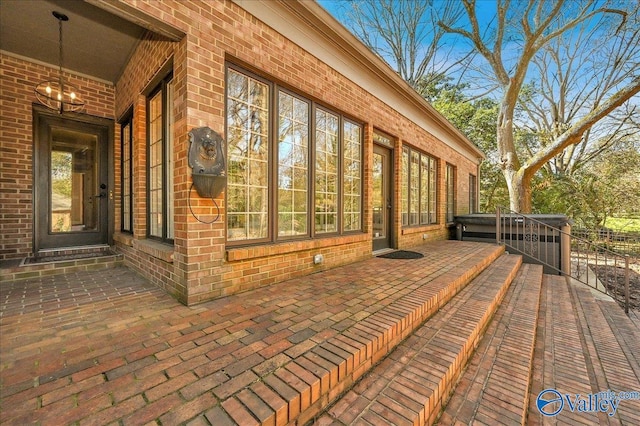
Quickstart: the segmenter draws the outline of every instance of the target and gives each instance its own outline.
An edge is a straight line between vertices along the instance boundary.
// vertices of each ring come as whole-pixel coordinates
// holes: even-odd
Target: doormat
[[[25,259],[23,265],[31,265],[48,263],[64,261],[69,261],[78,260],[101,257],[112,256],[116,253],[109,251],[103,251],[88,252],[64,255],[57,255],[28,258]]]
[[[417,259],[425,257],[423,254],[417,252],[409,251],[400,250],[377,256],[377,257],[381,258],[394,259]]]

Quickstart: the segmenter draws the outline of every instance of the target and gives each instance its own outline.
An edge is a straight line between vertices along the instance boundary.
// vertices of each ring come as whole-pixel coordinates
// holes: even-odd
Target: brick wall
[[[364,259],[371,255],[370,224],[372,220],[371,199],[372,136],[374,126],[395,138],[396,198],[395,244],[401,249],[424,243],[423,234],[429,240],[447,238],[449,230],[444,223],[444,169],[447,162],[457,166],[458,194],[458,212],[462,213],[468,203],[468,173],[475,173],[475,165],[464,157],[363,89],[231,2],[161,2],[145,0],[129,3],[134,7],[183,31],[187,35],[178,43],[149,33],[139,44],[115,89],[110,86],[107,116],[119,118],[132,106],[134,113],[134,189],[133,193],[134,231],[132,235],[116,233],[115,239],[118,249],[125,254],[127,263],[185,303],[189,304],[246,290],[323,269]],[[194,190],[190,194],[191,176],[187,162],[188,130],[206,125],[224,136],[225,114],[224,95],[226,61],[234,63],[362,123],[364,130],[364,232],[336,237],[239,248],[226,248],[224,192],[216,201],[220,207],[221,219],[213,224],[201,223],[192,215],[188,206],[189,200],[196,215],[207,222],[219,212],[210,199],[200,199]],[[172,60],[175,89],[174,111],[175,243],[173,248],[146,241],[146,91],[170,58]],[[439,194],[438,225],[401,229],[399,200],[401,151],[403,144],[408,144],[439,159]],[[30,113],[31,92],[11,100],[26,118],[20,130],[12,132],[28,142],[29,150],[5,151],[17,155],[24,155],[23,171],[28,176],[31,165],[31,130]],[[31,216],[30,177],[13,189],[13,205]],[[120,229],[120,153],[119,126],[116,126],[115,156],[116,178],[116,231]],[[19,256],[30,249],[30,229],[32,218],[28,218],[22,240],[22,251],[14,250],[12,255]],[[322,264],[314,265],[313,258],[317,253],[325,256]],[[22,218],[2,216],[13,223]],[[6,140],[3,121],[3,159]],[[6,198],[5,185],[3,180],[2,196]],[[39,66],[22,63],[23,68]],[[3,112],[6,97],[3,90]],[[3,59],[3,80],[6,73]],[[23,85],[31,90],[31,83]]]
[[[370,177],[372,150],[371,138],[373,126],[397,138],[396,154],[400,152],[402,144],[406,143],[439,158],[439,225],[402,230],[398,220],[395,231],[398,247],[410,247],[424,242],[423,235],[429,240],[448,238],[449,231],[444,222],[444,169],[446,162],[456,165],[459,183],[467,181],[470,170],[475,170],[475,165],[375,97],[339,74],[334,70],[233,3],[223,2],[192,3],[175,5],[179,10],[166,8],[157,2],[148,1],[138,5],[156,17],[169,16],[169,22],[186,33],[187,122],[188,128],[208,126],[224,135],[224,90],[225,60],[244,67],[266,78],[355,119],[365,123],[365,234],[257,247],[227,249],[225,245],[224,208],[220,222],[212,225],[201,224],[187,214],[186,246],[186,277],[189,303],[246,290],[317,270],[363,259],[371,254],[370,228],[371,214]],[[210,200],[199,199],[194,193],[192,198],[195,212],[203,218],[212,218],[216,212]],[[457,195],[458,211],[463,212],[468,195],[460,186]],[[319,266],[313,264],[313,254],[324,254],[324,263]],[[396,167],[400,165],[400,155],[396,155]],[[217,202],[223,207],[224,195]]]
[[[184,232],[179,231],[184,220],[176,208],[176,237],[174,247],[165,246],[155,241],[146,241],[147,229],[147,197],[146,193],[147,169],[147,119],[146,96],[168,72],[174,72],[174,80],[176,84],[176,97],[185,80],[175,71],[184,68],[175,62],[170,68],[166,64],[179,54],[180,44],[147,32],[138,45],[116,86],[115,114],[119,119],[130,110],[133,110],[133,150],[132,157],[133,179],[132,203],[133,215],[133,231],[131,235],[119,233],[121,214],[121,143],[115,145],[116,185],[116,234],[115,243],[118,251],[124,253],[126,264],[144,275],[152,282],[185,303],[187,294],[185,281],[182,277],[185,241]],[[184,157],[186,151],[179,135],[185,132],[183,122],[184,111],[180,107],[183,103],[176,101],[175,140],[176,206],[181,205],[184,191],[179,191],[186,172],[184,166],[176,164]]]
[[[33,176],[32,172],[33,150],[32,105],[35,101],[34,89],[38,83],[57,75],[57,69],[34,63],[0,53],[0,235],[0,260],[24,257],[32,255],[33,237]],[[65,78],[78,88],[86,104],[83,113],[106,118],[113,118],[114,104],[114,87],[109,84],[70,74],[64,74]]]

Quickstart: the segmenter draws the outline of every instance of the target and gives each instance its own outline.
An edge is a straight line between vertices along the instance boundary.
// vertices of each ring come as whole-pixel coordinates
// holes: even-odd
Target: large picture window
[[[316,135],[315,142],[315,156],[316,160],[315,169],[315,233],[321,233],[337,232],[338,218],[338,128],[338,116],[317,108],[315,116]]]
[[[281,91],[279,95],[279,127],[278,162],[278,236],[299,236],[308,234],[308,195],[307,191],[309,186],[309,127],[310,103]]]
[[[401,195],[402,215],[402,226],[412,226],[432,224],[437,223],[436,207],[437,203],[436,197],[437,191],[437,160],[430,156],[405,145],[402,152],[402,172],[401,177],[403,184]]]
[[[410,156],[408,147],[403,147],[402,156],[402,172],[401,180],[402,178],[401,202],[402,210],[401,214],[402,218],[402,226],[409,226],[409,160]]]
[[[269,102],[270,88],[267,84],[233,70],[229,70],[227,85],[227,127],[228,149],[228,176],[227,191],[228,213],[228,241],[264,239],[268,238],[268,217],[269,201],[268,190],[269,170],[268,163],[270,151],[269,142]]]
[[[359,125],[345,120],[343,135],[343,207],[344,231],[356,231],[361,229],[362,217],[361,213],[362,197],[362,129]]]
[[[319,236],[362,230],[362,127],[339,114],[250,73],[234,67],[228,67],[226,88],[228,159],[227,205],[227,241],[238,244]]]
[[[147,101],[147,133],[148,137],[147,152],[147,198],[148,212],[147,219],[148,225],[147,236],[169,242],[173,241],[174,235],[173,156],[173,87],[171,76],[167,76],[151,94]]]
[[[132,114],[128,114],[126,118],[121,123],[121,169],[122,173],[121,186],[121,232],[133,233],[132,192],[133,173],[132,160],[133,134],[132,127]]]
[[[419,220],[420,214],[421,189],[420,184],[420,153],[416,151],[411,151],[409,175],[409,225],[416,225],[420,224]]]
[[[469,214],[475,213],[478,211],[477,192],[478,191],[477,184],[477,176],[470,174],[469,177]]]

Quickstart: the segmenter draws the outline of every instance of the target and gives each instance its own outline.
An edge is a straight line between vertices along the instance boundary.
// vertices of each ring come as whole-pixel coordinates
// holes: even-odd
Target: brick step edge
[[[615,302],[596,299],[592,291],[586,286],[579,283],[571,284],[567,281],[566,285],[569,289],[577,314],[578,324],[583,336],[583,350],[590,361],[589,365],[591,376],[592,389],[603,390],[612,390],[626,392],[630,390],[637,393],[640,389],[640,369],[638,357],[640,337],[620,306]],[[640,425],[640,398],[621,399],[614,417],[623,425]],[[601,423],[605,423],[602,419],[611,420],[603,413],[598,413]]]
[[[486,254],[480,259],[474,257],[454,266],[447,272],[345,330],[321,343],[264,377],[257,378],[251,372],[238,376],[237,380],[225,386],[225,391],[217,394],[222,403],[211,411],[209,421],[221,425],[249,424],[264,425],[307,424],[337,399],[408,336],[485,270],[504,254],[504,247],[488,246]]]
[[[476,347],[482,334],[516,275],[522,261],[521,256],[503,255],[481,273],[442,309],[417,330],[316,421],[316,425],[341,424],[390,424],[399,425],[430,424],[434,422],[451,390]]]
[[[124,256],[121,254],[108,254],[110,255],[73,260],[56,261],[54,262],[29,264],[3,269],[0,276],[0,282],[16,281],[77,272],[110,269],[115,267],[124,265]]]
[[[464,423],[469,425],[475,421],[490,424],[525,424],[528,410],[536,332],[539,313],[543,272],[541,265],[523,264],[518,273],[502,304],[498,309],[479,346],[441,415],[439,423],[444,425]]]

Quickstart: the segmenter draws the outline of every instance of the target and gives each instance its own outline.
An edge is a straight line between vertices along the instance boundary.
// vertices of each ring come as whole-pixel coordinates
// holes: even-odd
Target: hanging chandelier
[[[69,83],[63,77],[63,38],[62,23],[69,20],[68,16],[53,10],[52,15],[58,20],[59,26],[59,67],[58,78],[40,82],[35,89],[35,94],[38,101],[43,105],[53,110],[57,111],[61,114],[68,111],[78,111],[84,107],[84,103],[80,98],[77,89]]]

